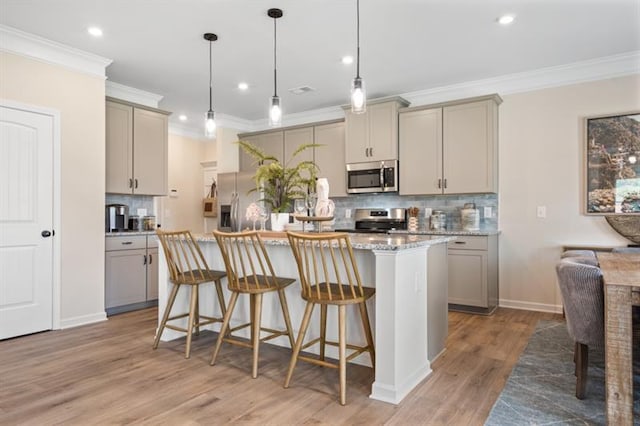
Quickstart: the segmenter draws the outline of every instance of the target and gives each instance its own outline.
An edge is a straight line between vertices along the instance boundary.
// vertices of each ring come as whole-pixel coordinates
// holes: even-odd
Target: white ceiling
[[[355,64],[346,67],[339,59],[346,54],[356,55],[356,4],[354,0],[0,0],[0,23],[114,60],[107,70],[108,80],[165,96],[159,106],[173,112],[172,120],[185,113],[192,124],[200,123],[208,106],[208,44],[201,35],[214,31],[220,39],[213,44],[215,112],[250,120],[264,119],[267,114],[267,102],[273,91],[273,20],[265,14],[270,7],[282,8],[285,14],[278,22],[278,85],[285,115],[348,103],[350,82],[355,73]],[[640,50],[640,0],[361,0],[361,74],[366,82],[369,99],[429,89]],[[497,25],[496,18],[505,13],[516,15],[516,21],[510,26]],[[92,25],[102,27],[105,35],[99,39],[87,35],[87,27]],[[300,95],[290,94],[287,89],[311,85],[316,91]],[[247,81],[251,88],[245,93],[235,87],[239,81]]]

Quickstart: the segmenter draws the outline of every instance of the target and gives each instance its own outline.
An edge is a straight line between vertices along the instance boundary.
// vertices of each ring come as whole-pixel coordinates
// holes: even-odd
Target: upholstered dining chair
[[[604,303],[603,276],[602,271],[596,266],[589,264],[589,259],[581,258],[564,258],[556,266],[556,270],[558,281],[562,296],[568,331],[575,344],[574,360],[576,364],[575,372],[577,377],[576,386],[576,397],[581,400],[585,397],[588,372],[588,359],[589,347],[604,347]]]
[[[225,272],[210,269],[198,244],[188,230],[172,231],[156,231],[164,252],[169,271],[169,280],[173,284],[162,319],[157,331],[152,349],[157,349],[160,339],[165,328],[168,328],[186,333],[186,339],[185,358],[189,358],[193,331],[198,335],[202,326],[216,322],[222,322],[222,317],[216,317],[201,315],[199,307],[200,303],[199,290],[200,285],[212,282],[215,286],[219,305],[223,316],[226,310],[221,284],[221,279],[225,276]],[[178,292],[181,287],[189,287],[191,292],[189,312],[170,316]],[[185,328],[167,322],[187,317],[187,328]]]
[[[240,346],[251,348],[253,352],[252,377],[256,379],[258,372],[259,346],[260,342],[280,336],[287,336],[292,348],[294,343],[290,318],[284,289],[295,281],[295,279],[280,277],[275,274],[274,269],[264,245],[257,231],[230,233],[217,231],[213,231],[224,260],[228,281],[228,288],[232,293],[215,347],[212,356],[210,364],[214,365],[223,341]],[[277,292],[285,323],[285,330],[277,330],[261,327],[262,298],[264,293]],[[250,298],[250,321],[242,325],[229,329],[229,325],[239,294],[248,294]],[[231,332],[251,326],[251,344],[226,335]],[[265,337],[261,337],[261,330],[268,333]]]
[[[301,296],[307,303],[297,339],[294,348],[284,386],[288,389],[297,360],[301,359],[317,365],[339,369],[340,403],[346,405],[346,362],[365,352],[369,352],[372,364],[375,369],[375,350],[365,302],[375,294],[375,288],[363,287],[348,235],[344,233],[307,234],[287,232],[290,243],[298,268],[302,290]],[[358,307],[367,344],[363,346],[349,345],[346,341],[346,308],[350,304]],[[326,341],[326,330],[327,308],[330,304],[338,307],[338,342]],[[320,305],[320,337],[312,340],[303,345],[303,341],[310,322],[311,315],[316,304]],[[338,346],[339,360],[338,365],[325,361],[325,345]],[[317,343],[320,345],[319,359],[300,355],[301,350]],[[346,354],[347,348],[354,351],[348,356]]]

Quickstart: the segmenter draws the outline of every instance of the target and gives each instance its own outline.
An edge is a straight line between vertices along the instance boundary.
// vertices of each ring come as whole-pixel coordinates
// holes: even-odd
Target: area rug
[[[573,356],[573,343],[569,336],[564,322],[540,320],[524,351],[514,368],[500,396],[494,405],[485,425],[537,425],[558,424],[605,425],[604,352],[591,348],[590,353],[587,390],[585,400],[575,399],[575,382]],[[640,360],[636,355],[634,365],[634,424],[640,424]]]

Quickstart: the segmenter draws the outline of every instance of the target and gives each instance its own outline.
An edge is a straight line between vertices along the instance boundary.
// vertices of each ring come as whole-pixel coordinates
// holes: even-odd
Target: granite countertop
[[[124,232],[108,232],[104,235],[107,237],[137,236],[148,235],[154,235],[157,233],[154,231],[126,231]]]
[[[410,232],[406,230],[401,230],[389,231],[390,234],[428,235],[447,235],[472,236],[485,236],[498,235],[502,232],[498,230],[492,230],[482,229],[478,231],[468,231],[461,229],[452,229],[448,230],[422,230],[414,231]]]
[[[355,249],[396,251],[444,243],[455,239],[455,236],[412,235],[406,234],[397,234],[393,235],[387,234],[349,234],[349,236],[352,246]],[[279,232],[277,236],[269,236],[268,231],[260,235],[266,246],[289,246],[289,240]],[[193,237],[199,242],[216,242],[215,237],[211,234],[198,234]]]

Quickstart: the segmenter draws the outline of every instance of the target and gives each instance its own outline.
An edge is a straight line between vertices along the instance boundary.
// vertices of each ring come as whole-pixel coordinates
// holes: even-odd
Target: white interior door
[[[53,233],[53,116],[0,106],[0,339],[52,329],[53,287],[53,238],[45,233]]]

